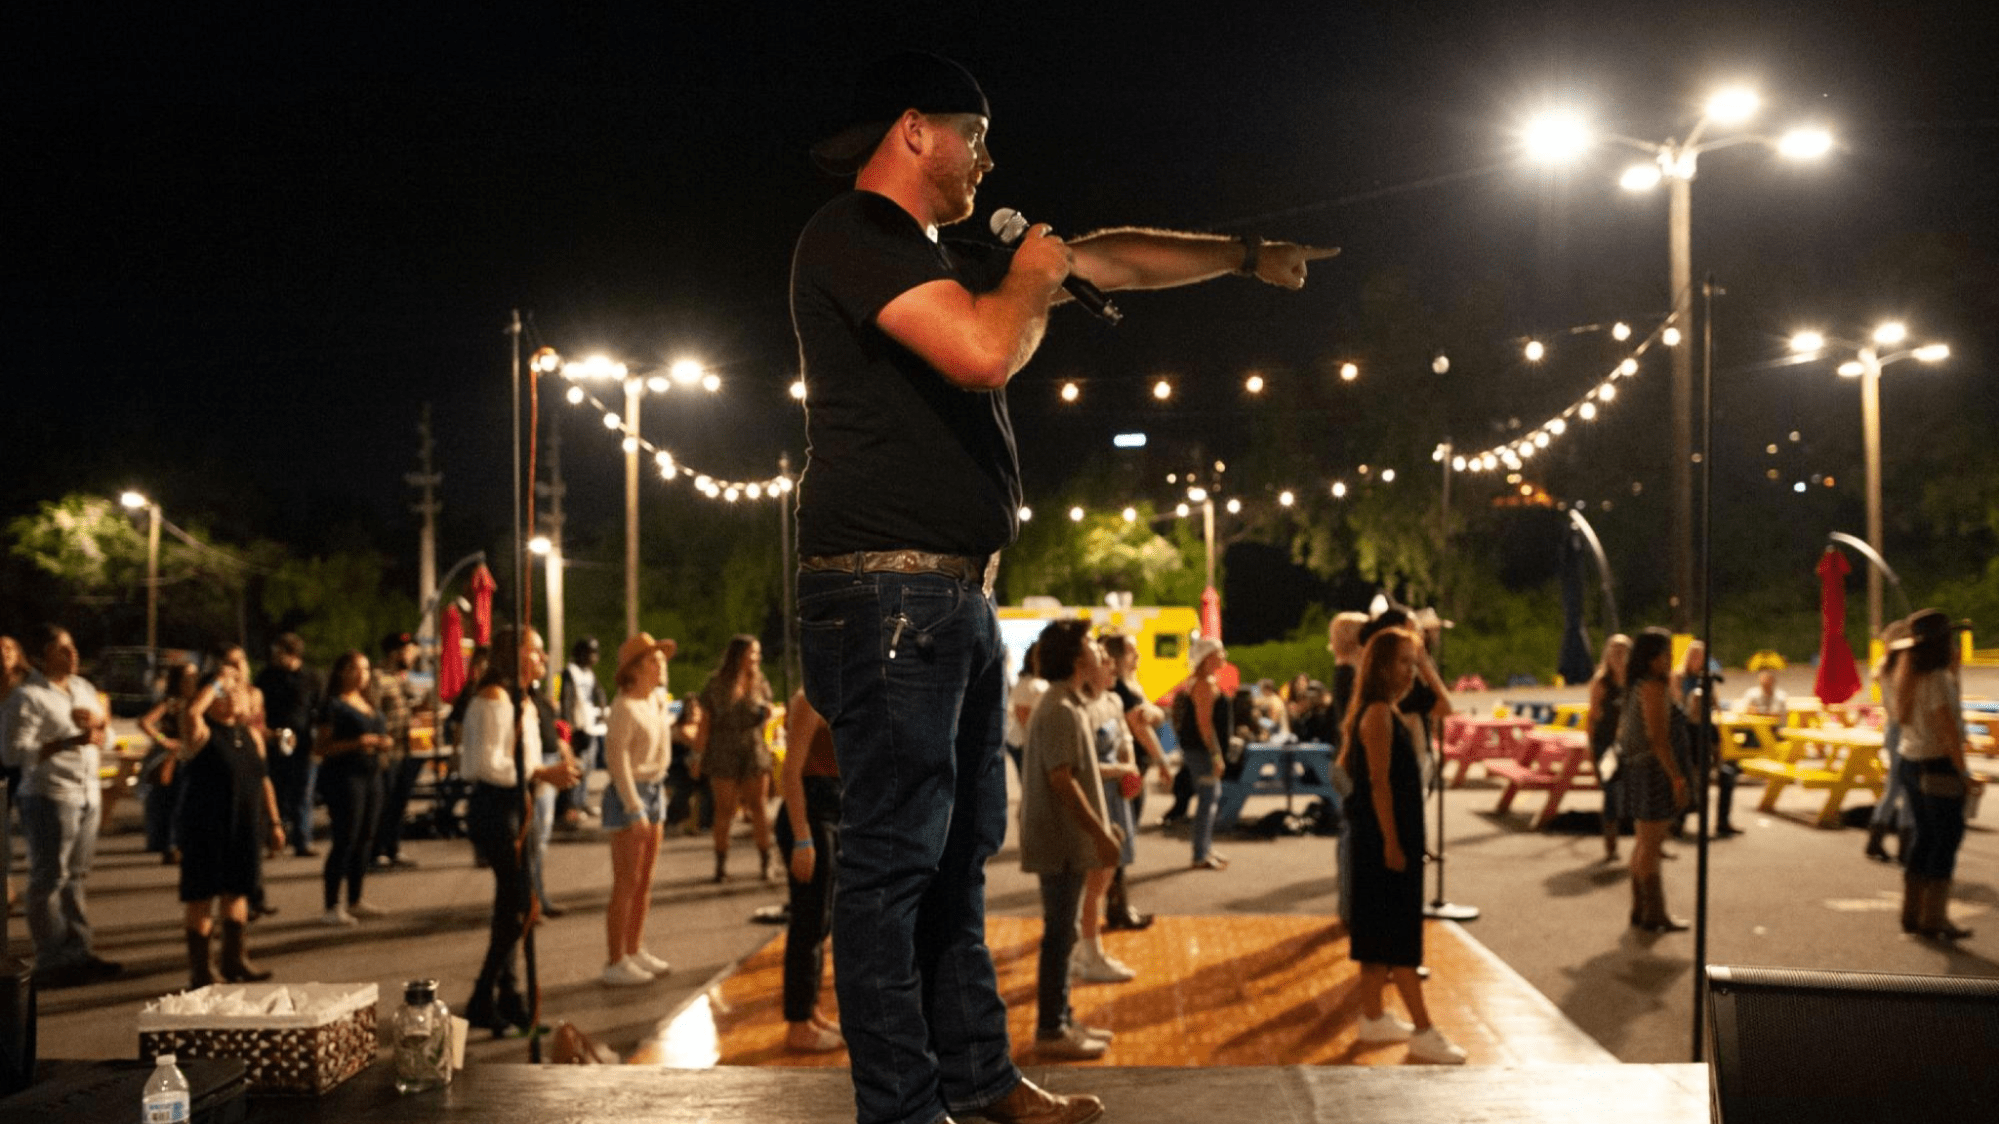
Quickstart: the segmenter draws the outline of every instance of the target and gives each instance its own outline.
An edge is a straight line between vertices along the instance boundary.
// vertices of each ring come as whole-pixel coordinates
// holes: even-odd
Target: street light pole
[[[1670,278],[1672,309],[1669,327],[1678,331],[1683,344],[1672,348],[1670,485],[1673,494],[1669,533],[1672,546],[1670,616],[1675,633],[1687,633],[1696,616],[1693,554],[1692,411],[1692,349],[1684,344],[1691,339],[1691,191],[1694,168],[1693,154],[1674,154],[1673,163],[1680,166],[1670,175],[1669,236]]]
[[[641,380],[627,377],[624,381],[625,399],[625,576],[626,636],[635,636],[639,631],[639,571],[638,504],[640,409]]]
[[[159,556],[162,525],[162,512],[160,506],[142,494],[129,490],[120,495],[120,505],[130,511],[144,510],[148,513],[146,641],[148,675],[155,671],[158,660],[158,643],[157,620],[159,577]]]

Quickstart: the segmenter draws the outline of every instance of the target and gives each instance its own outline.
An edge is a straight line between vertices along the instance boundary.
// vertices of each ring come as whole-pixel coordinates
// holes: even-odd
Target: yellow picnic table
[[[1720,748],[1725,761],[1740,761],[1756,758],[1782,758],[1782,749],[1777,731],[1784,721],[1778,716],[1723,710],[1714,713],[1713,720],[1720,737]]]
[[[1563,702],[1555,704],[1553,718],[1545,725],[1549,727],[1573,730],[1582,730],[1587,720],[1588,706],[1587,702]]]
[[[1878,798],[1884,782],[1880,751],[1883,743],[1881,731],[1869,728],[1786,727],[1778,729],[1781,749],[1777,756],[1749,758],[1741,763],[1743,773],[1765,779],[1765,792],[1758,809],[1772,813],[1783,789],[1791,784],[1827,790],[1827,799],[1816,821],[1821,828],[1839,827],[1842,799],[1853,789],[1866,789]]]

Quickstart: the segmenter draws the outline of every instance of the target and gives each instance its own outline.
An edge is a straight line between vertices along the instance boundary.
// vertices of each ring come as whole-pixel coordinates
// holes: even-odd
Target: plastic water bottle
[[[143,1095],[142,1121],[149,1123],[166,1123],[189,1122],[191,1114],[190,1088],[185,1077],[176,1065],[176,1055],[163,1053],[156,1058],[156,1068],[145,1084]]]

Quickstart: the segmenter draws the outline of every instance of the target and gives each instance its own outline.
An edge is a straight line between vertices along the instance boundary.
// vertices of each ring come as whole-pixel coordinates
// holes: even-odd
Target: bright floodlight
[[[1266,385],[1264,377],[1260,375],[1252,374],[1245,381],[1245,388],[1248,393],[1259,394],[1264,390]]]
[[[552,540],[546,536],[535,536],[529,541],[528,546],[531,553],[540,556],[547,556],[552,551]]]
[[[1073,522],[1081,522],[1085,515],[1084,509],[1079,506],[1074,506],[1069,511],[1069,516]]]
[[[1863,364],[1856,360],[1840,364],[1835,370],[1838,375],[1848,378],[1856,378],[1864,373],[1865,369]]]
[[[1033,512],[1030,506],[1022,505],[1018,510],[1018,517],[1021,522],[1029,522],[1033,517]]]
[[[530,362],[531,367],[536,373],[545,374],[554,372],[560,368],[562,364],[559,354],[552,348],[544,347],[537,350],[533,355]]]
[[[1802,354],[1816,353],[1825,346],[1825,339],[1821,333],[1814,331],[1803,331],[1796,334],[1790,339],[1789,344],[1793,351]]]
[[[1152,390],[1153,395],[1157,400],[1164,401],[1170,398],[1172,394],[1172,388],[1171,383],[1163,379],[1156,382]]]
[[[120,504],[127,509],[136,510],[147,507],[149,502],[145,496],[135,491],[123,491],[120,497]]]
[[[1060,396],[1064,402],[1072,403],[1078,400],[1080,393],[1079,385],[1074,382],[1066,382],[1061,389]]]
[[[1189,487],[1187,494],[1189,500],[1194,503],[1204,503],[1208,498],[1208,491],[1204,488],[1199,486]]]
[[[706,370],[698,360],[685,358],[674,361],[669,368],[669,374],[673,381],[684,386],[693,384],[700,381]]]
[[[1524,347],[1524,356],[1528,362],[1538,362],[1544,358],[1546,350],[1544,345],[1539,340],[1529,340]]]
[[[1754,115],[1760,105],[1760,99],[1756,92],[1745,87],[1732,87],[1721,90],[1711,97],[1706,107],[1706,117],[1720,125],[1736,125],[1744,122]]]
[[[1833,142],[1830,133],[1822,129],[1801,128],[1789,131],[1780,138],[1777,147],[1779,154],[1789,159],[1814,159],[1825,155],[1829,152]]]
[[[622,381],[627,373],[626,366],[603,355],[594,355],[583,360],[563,363],[561,369],[563,377],[571,380]]]
[[[1930,363],[1939,362],[1949,357],[1950,353],[1949,345],[1938,343],[1923,346],[1914,351],[1914,357],[1920,361]]]
[[[1637,192],[1648,191],[1658,186],[1664,176],[1658,164],[1639,164],[1628,167],[1619,179],[1620,186],[1626,190]]]
[[[1875,343],[1885,345],[1897,345],[1907,338],[1907,329],[1904,323],[1898,321],[1881,324],[1873,333],[1873,339]]]
[[[1579,115],[1569,111],[1551,111],[1532,120],[1525,129],[1523,137],[1528,155],[1538,162],[1550,164],[1566,163],[1579,155],[1588,147],[1590,139],[1588,130]]]
[[[789,394],[795,400],[800,401],[804,401],[807,391],[806,384],[803,378],[790,383]]]
[[[1351,362],[1347,362],[1342,364],[1339,371],[1340,377],[1343,381],[1354,381],[1359,376],[1359,369],[1357,365]]]

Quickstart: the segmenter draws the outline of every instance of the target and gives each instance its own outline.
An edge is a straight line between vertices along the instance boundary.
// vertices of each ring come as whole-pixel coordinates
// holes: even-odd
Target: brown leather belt
[[[867,551],[800,558],[799,569],[803,573],[838,572],[857,574],[875,572],[914,574],[938,574],[981,587],[989,595],[992,591],[1000,557],[998,553],[982,557],[942,554],[910,549]]]

